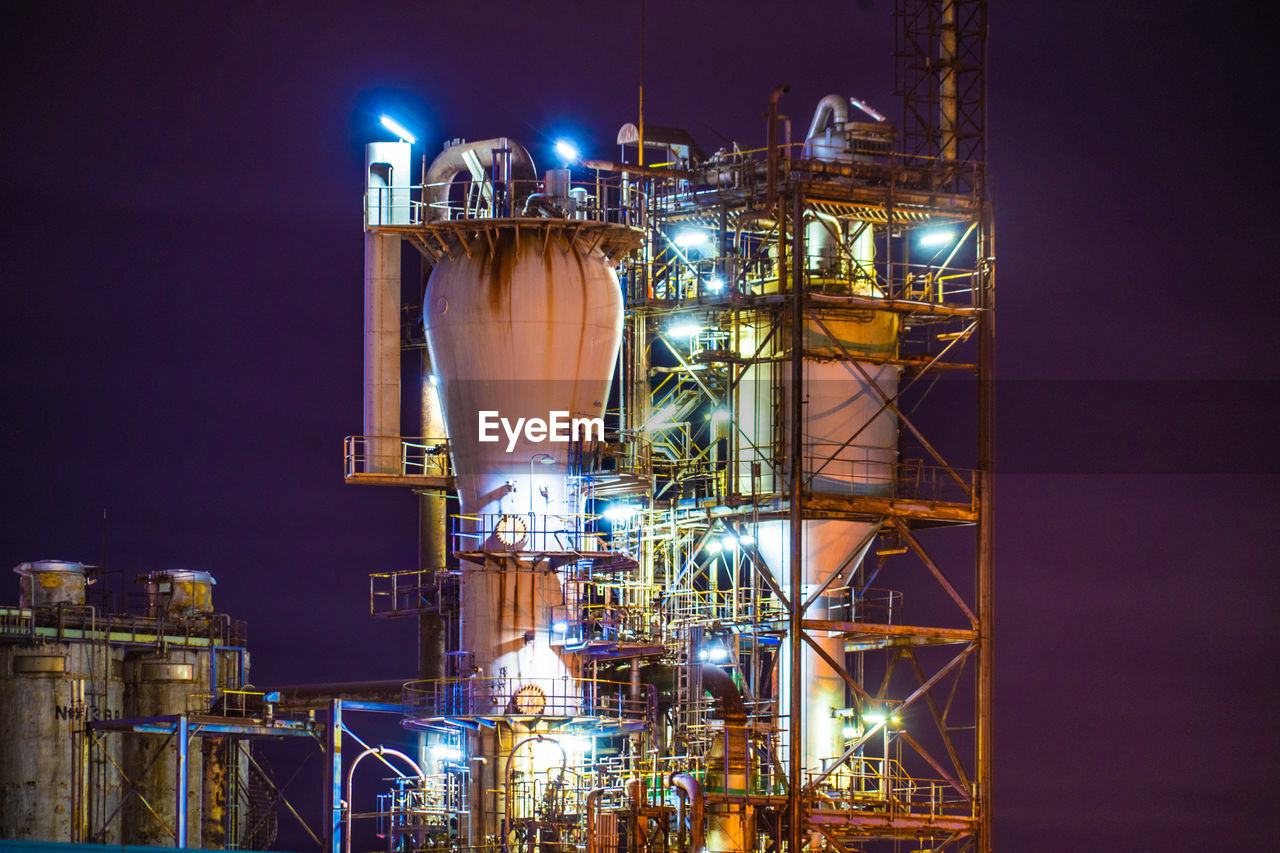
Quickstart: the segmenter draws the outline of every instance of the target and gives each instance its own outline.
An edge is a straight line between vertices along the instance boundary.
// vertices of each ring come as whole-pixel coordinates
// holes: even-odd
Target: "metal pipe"
[[[841,130],[848,120],[848,105],[844,97],[836,94],[829,94],[820,100],[816,109],[807,134],[806,139],[816,136],[823,131],[829,119],[834,119],[836,131]]]
[[[695,777],[686,773],[671,773],[667,779],[667,784],[688,798],[690,805],[690,850],[694,853],[701,853],[703,844],[704,798],[701,784]]]
[[[595,832],[596,810],[599,801],[607,789],[602,787],[591,789],[588,793],[585,800],[585,814],[587,823],[586,830],[586,853],[596,853],[595,844]]]
[[[541,734],[536,734],[522,739],[513,745],[507,755],[504,767],[504,809],[505,831],[509,832],[512,824],[512,799],[510,790],[511,782],[511,775],[514,758],[520,747],[529,742],[533,741],[537,742],[548,741],[552,743],[560,750],[562,757],[560,772],[560,779],[564,780],[567,769],[567,752],[558,740]]]
[[[767,134],[768,138],[767,165],[767,189],[765,209],[772,213],[777,200],[778,134],[778,119],[777,104],[780,97],[791,89],[789,83],[775,87],[770,96],[767,117]]]
[[[352,790],[354,771],[362,759],[372,754],[384,757],[388,755],[400,758],[408,764],[416,773],[422,786],[426,788],[426,781],[424,772],[414,760],[404,753],[397,750],[379,746],[365,749],[352,763],[348,771],[346,783],[346,790],[347,794],[345,820],[343,835],[343,847],[344,853],[351,853],[351,827],[353,807],[353,794]]]
[[[423,220],[427,222],[449,219],[447,207],[449,186],[454,178],[464,171],[471,172],[470,158],[485,171],[472,177],[482,181],[495,166],[495,153],[502,151],[503,174],[506,178],[528,182],[524,186],[531,192],[537,177],[536,168],[529,152],[520,144],[505,138],[494,138],[451,146],[440,153],[432,162],[423,178],[422,200],[424,209]],[[512,199],[512,209],[519,209],[522,199]]]
[[[188,798],[188,718],[184,714],[179,716],[176,725],[177,756],[176,765],[175,815],[175,848],[187,848]]]
[[[803,195],[797,189],[793,195],[792,234],[791,379],[789,416],[791,475],[789,487],[790,565],[790,584],[789,637],[791,661],[789,691],[789,732],[788,853],[800,853],[803,835],[802,773],[803,735],[807,720],[803,721],[802,612],[801,604],[803,578],[804,532],[802,497],[804,420],[803,355],[804,324],[803,269],[800,263],[804,250],[804,231],[799,226],[803,210]]]

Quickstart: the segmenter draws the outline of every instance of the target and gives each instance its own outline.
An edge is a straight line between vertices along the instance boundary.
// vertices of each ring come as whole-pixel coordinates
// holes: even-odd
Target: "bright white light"
[[[707,651],[704,649],[699,651],[698,658],[701,662],[707,660],[708,655]]]
[[[438,379],[435,374],[431,374],[428,378],[430,385],[434,387],[438,385]]]
[[[429,749],[434,758],[440,761],[457,761],[461,759],[461,750],[456,747],[445,745],[435,745]]]
[[[942,246],[951,243],[955,238],[954,231],[943,229],[941,230],[933,230],[924,232],[919,239],[919,245],[923,247],[933,247]]]
[[[566,633],[569,627],[567,622],[563,621],[557,621],[553,623],[552,628],[553,632],[558,633]]]
[[[636,514],[638,508],[632,505],[617,503],[609,505],[603,512],[603,517],[608,520],[614,522],[626,521]]]
[[[570,142],[564,139],[556,141],[554,146],[556,154],[564,161],[566,165],[577,161],[580,157],[580,153],[576,147]]]
[[[858,733],[856,728],[851,726],[845,726],[842,730],[842,737],[849,739],[856,737]]]
[[[709,291],[713,293],[722,293],[725,287],[725,283],[723,279],[715,277],[708,280],[707,285]]]
[[[697,335],[702,331],[702,327],[695,323],[687,322],[678,322],[667,328],[668,335],[679,338],[693,337]]]
[[[676,234],[674,238],[674,242],[677,247],[684,249],[697,248],[706,245],[709,241],[709,237],[705,232],[696,230],[687,230]]]
[[[721,663],[727,661],[729,657],[729,653],[727,649],[722,646],[713,646],[707,652],[707,659],[712,663]]]
[[[579,755],[587,755],[592,751],[593,745],[593,738],[578,736],[565,736],[560,738],[560,743],[570,754]]]
[[[402,125],[394,119],[387,115],[382,115],[380,119],[381,124],[388,130],[395,134],[403,141],[413,145],[416,141],[416,137]]]
[[[743,534],[738,537],[738,541],[740,545],[747,546],[754,544],[755,538],[749,534]]]
[[[734,535],[726,535],[721,538],[721,544],[724,549],[736,551],[738,547],[739,541]]]
[[[717,554],[722,550],[723,546],[721,540],[717,539],[708,539],[704,546],[705,551],[712,554]]]
[[[886,719],[890,722],[896,724],[900,722],[900,718],[896,715],[892,715],[887,718],[884,714],[870,712],[861,714],[861,719],[865,722],[876,724],[886,723]]]
[[[709,418],[713,424],[729,422],[732,418],[732,413],[727,409],[719,408],[711,411]]]

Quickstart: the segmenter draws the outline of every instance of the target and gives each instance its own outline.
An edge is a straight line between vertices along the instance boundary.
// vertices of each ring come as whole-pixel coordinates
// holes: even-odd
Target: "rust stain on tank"
[[[511,303],[510,292],[514,279],[514,271],[519,259],[513,231],[504,230],[497,232],[492,253],[480,254],[480,279],[484,284],[493,320],[500,320],[504,303],[508,306],[507,323],[511,321],[509,307]]]

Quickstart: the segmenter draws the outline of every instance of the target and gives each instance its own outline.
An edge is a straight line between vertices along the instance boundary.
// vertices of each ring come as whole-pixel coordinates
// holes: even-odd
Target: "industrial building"
[[[454,140],[418,166],[408,131],[368,146],[365,187],[364,431],[345,440],[346,481],[405,489],[420,505],[420,565],[370,577],[370,613],[418,620],[420,672],[398,682],[251,690],[248,653],[234,621],[213,611],[210,576],[181,570],[147,575],[141,616],[87,605],[91,568],[61,560],[22,564],[20,605],[2,612],[0,724],[21,729],[33,749],[0,757],[0,818],[7,838],[246,849],[269,845],[279,808],[293,811],[255,757],[256,738],[302,737],[319,745],[327,760],[320,824],[307,828],[322,850],[353,850],[353,823],[374,822],[382,849],[570,853],[991,849],[993,231],[984,160],[984,3],[902,1],[895,13],[901,124],[843,92],[810,104],[789,103],[785,86],[761,96],[765,138],[706,153],[686,130],[625,122],[609,155],[583,158],[565,146],[557,168],[542,170],[516,139]],[[347,723],[353,713],[395,714],[412,737],[397,746],[364,743]],[[355,809],[354,769],[372,759],[397,777],[371,813]],[[401,248],[407,242],[425,258],[422,286],[402,279]],[[403,358],[421,359],[420,386],[402,388]],[[420,424],[401,423],[405,395],[421,410]]]

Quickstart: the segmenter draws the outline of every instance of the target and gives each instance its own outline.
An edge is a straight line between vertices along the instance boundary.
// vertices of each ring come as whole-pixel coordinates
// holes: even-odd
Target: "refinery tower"
[[[403,686],[404,727],[421,733],[418,791],[404,794],[387,835],[402,848],[538,851],[990,850],[992,225],[984,181],[983,4],[900,2],[896,17],[901,124],[844,92],[804,105],[789,103],[786,87],[762,95],[764,138],[707,153],[682,129],[626,122],[610,155],[584,159],[565,146],[555,167],[542,171],[515,139],[453,140],[417,166],[409,136],[367,148],[364,435],[347,439],[347,480],[412,488],[421,503],[421,566],[372,577],[374,614],[419,618],[420,678]],[[421,359],[420,428],[401,425],[401,356]],[[407,241],[425,258],[423,282],[401,282],[400,246]]]
[[[419,506],[420,564],[386,568],[370,577],[370,613],[418,620],[419,670],[388,682],[251,688],[242,625],[212,610],[212,576],[182,569],[139,577],[144,600],[132,608],[86,597],[95,570],[70,560],[22,563],[18,606],[0,608],[0,726],[27,749],[0,751],[0,838],[260,850],[272,844],[278,820],[298,823],[324,853],[360,850],[514,853],[767,853],[991,850],[993,241],[984,158],[986,4],[959,0],[897,0],[894,18],[898,112],[855,90],[804,103],[784,86],[760,94],[761,136],[707,152],[687,131],[637,120],[620,125],[614,149],[584,157],[565,145],[546,169],[513,137],[453,141],[425,152],[406,129],[385,121],[397,139],[368,144],[364,185],[364,426],[344,443],[346,482],[398,488]],[[323,785],[302,795],[275,780],[258,741],[290,737],[322,754]],[[379,744],[360,727],[365,714],[397,721],[395,741]],[[423,279],[405,279],[400,260],[407,245],[423,257]],[[372,767],[393,780],[370,806]],[[421,417],[401,422],[406,397]]]

